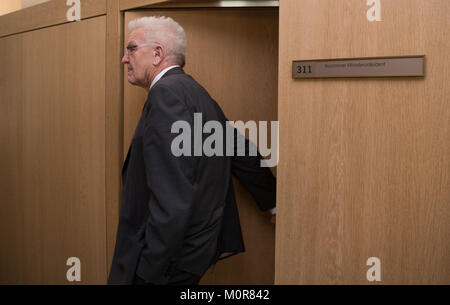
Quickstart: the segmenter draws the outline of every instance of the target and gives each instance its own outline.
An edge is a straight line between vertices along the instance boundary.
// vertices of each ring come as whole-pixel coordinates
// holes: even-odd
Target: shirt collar
[[[174,65],[170,66],[161,71],[154,79],[151,84],[150,89],[155,85],[157,81],[159,81],[162,76],[168,71],[176,67],[180,67],[180,65]]]

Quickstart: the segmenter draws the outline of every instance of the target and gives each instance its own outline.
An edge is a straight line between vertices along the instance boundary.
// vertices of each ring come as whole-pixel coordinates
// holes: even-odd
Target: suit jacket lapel
[[[133,141],[131,141],[127,154],[127,155],[122,168],[122,179],[124,180],[125,177],[124,177],[128,163],[130,156],[131,148],[132,150]],[[161,79],[170,75],[181,74],[185,74],[185,73],[181,67],[175,67],[166,72],[161,78]],[[151,89],[148,95],[147,100],[144,104],[142,111],[143,114],[145,108],[148,103],[149,97],[151,93]]]

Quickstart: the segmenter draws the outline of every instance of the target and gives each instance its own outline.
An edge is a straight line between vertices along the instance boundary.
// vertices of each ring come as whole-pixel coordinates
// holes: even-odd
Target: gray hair
[[[164,48],[166,53],[166,57],[171,61],[184,67],[185,63],[186,44],[187,45],[185,30],[175,21],[169,17],[154,17],[144,17],[136,19],[130,22],[128,26],[129,30],[133,31],[139,28],[146,28],[146,43],[153,43],[155,42],[161,44]]]

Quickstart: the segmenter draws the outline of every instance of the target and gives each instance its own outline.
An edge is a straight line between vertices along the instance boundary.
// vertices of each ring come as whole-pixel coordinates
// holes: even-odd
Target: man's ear
[[[158,45],[153,49],[154,65],[156,66],[158,65],[164,60],[165,56],[164,49],[159,45]]]

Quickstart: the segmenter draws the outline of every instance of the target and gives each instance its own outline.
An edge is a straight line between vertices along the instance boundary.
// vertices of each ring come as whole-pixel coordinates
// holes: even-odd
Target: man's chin
[[[133,77],[128,76],[128,82],[133,85],[136,85],[136,79]]]

